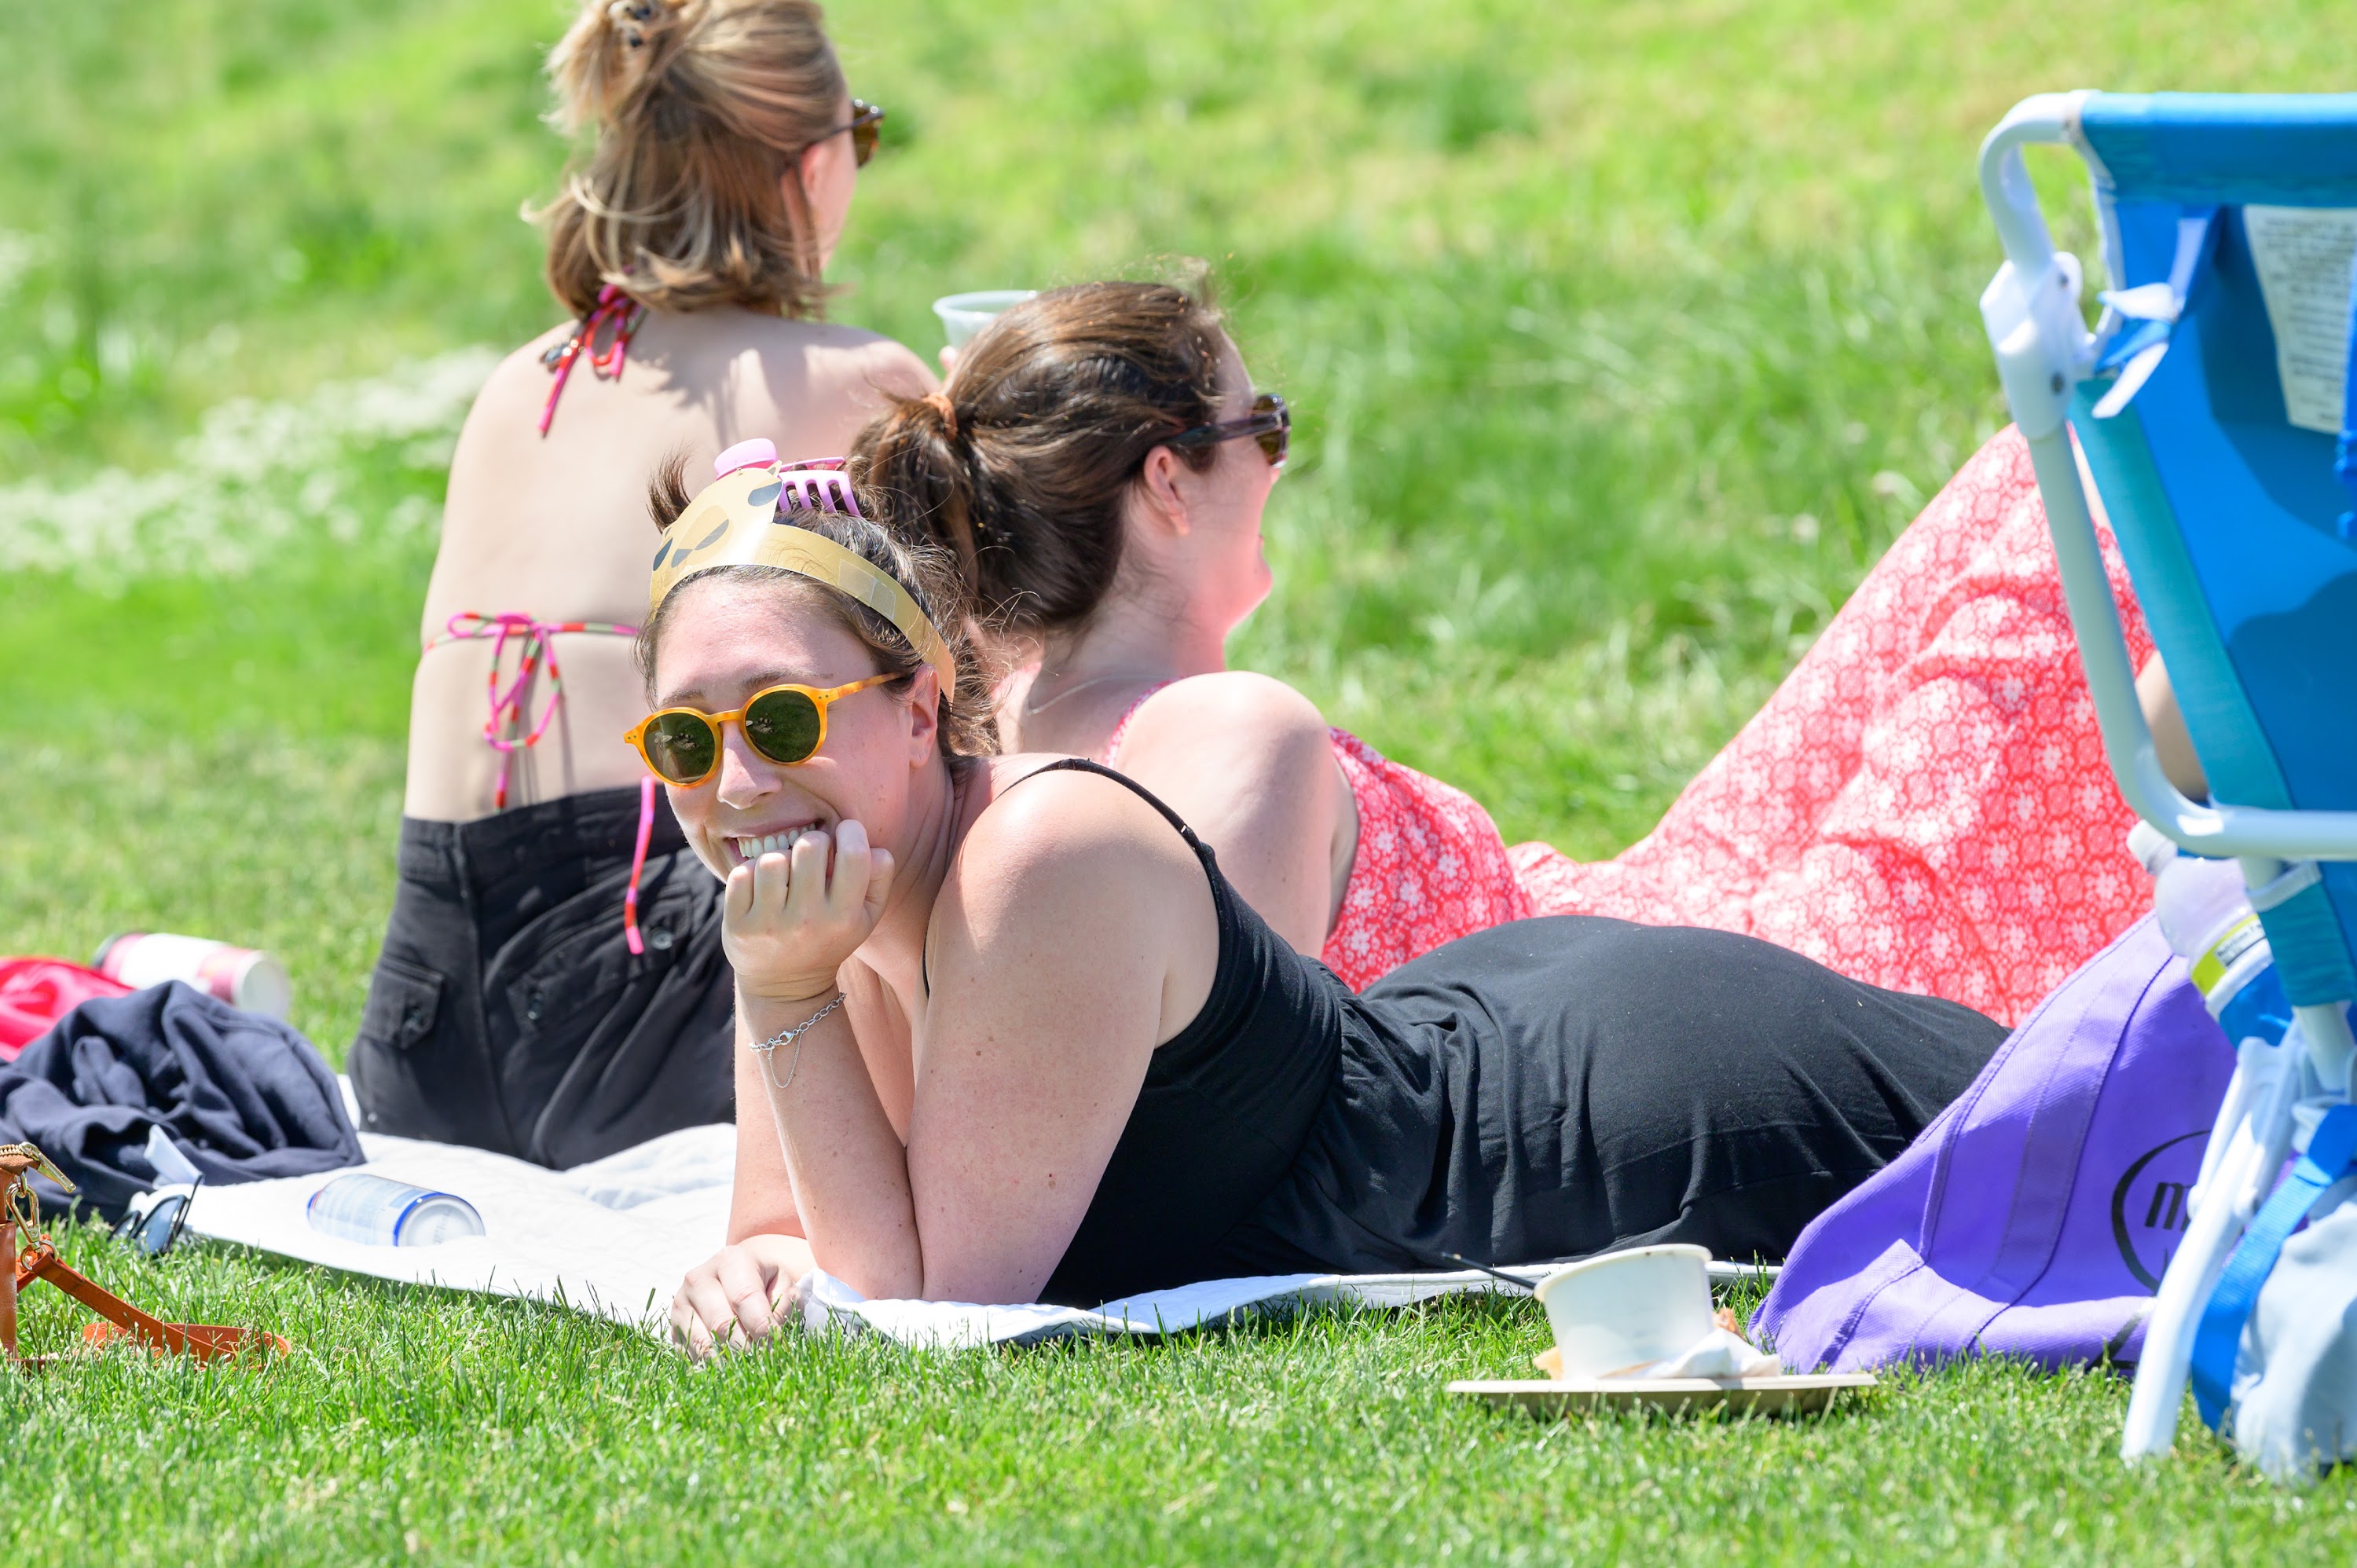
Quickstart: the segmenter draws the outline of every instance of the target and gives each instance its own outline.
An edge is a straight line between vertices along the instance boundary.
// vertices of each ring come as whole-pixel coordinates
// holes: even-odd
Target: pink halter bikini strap
[[[576,361],[586,350],[594,374],[600,379],[618,379],[621,373],[631,337],[643,320],[646,309],[614,285],[602,286],[593,309],[580,321],[567,339],[544,353],[543,362],[554,370],[554,380],[538,423],[538,432],[544,436],[551,426],[556,405]],[[596,343],[599,333],[610,328],[613,334],[602,351]]]
[[[456,641],[490,639],[494,644],[487,682],[489,714],[481,734],[486,743],[504,755],[494,794],[494,810],[505,810],[513,753],[535,746],[546,733],[564,700],[563,680],[552,638],[559,633],[589,633],[635,637],[636,628],[615,623],[584,621],[544,622],[516,612],[488,615],[466,610],[449,617],[444,636],[427,641],[427,649]],[[526,730],[525,703],[532,681],[544,660],[552,687],[537,721]],[[501,685],[503,654],[511,639],[519,645],[520,660],[512,679]]]
[[[1175,682],[1166,682],[1152,685],[1126,708],[1116,722],[1096,760],[1107,766],[1112,766],[1127,731],[1140,708],[1155,695]]]
[[[643,866],[648,853],[654,817],[655,780],[650,774],[640,780],[640,812],[632,861],[624,903],[624,921],[627,945],[633,957],[644,952],[637,918],[639,887]]]

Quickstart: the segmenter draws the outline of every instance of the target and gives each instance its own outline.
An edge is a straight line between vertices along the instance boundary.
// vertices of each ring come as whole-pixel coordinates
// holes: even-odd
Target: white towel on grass
[[[1253,1276],[1210,1281],[1132,1295],[1092,1310],[1032,1304],[994,1305],[906,1300],[869,1300],[822,1271],[802,1282],[805,1327],[872,1331],[914,1348],[964,1348],[991,1344],[1029,1344],[1065,1337],[1114,1334],[1151,1337],[1222,1325],[1260,1313],[1332,1304],[1391,1309],[1447,1294],[1495,1292],[1523,1294],[1481,1273],[1451,1273]],[[1551,1264],[1510,1272],[1534,1281],[1551,1271]]]
[[[559,1172],[479,1149],[368,1133],[360,1135],[366,1164],[339,1171],[234,1185],[206,1184],[189,1208],[187,1228],[202,1235],[350,1272],[408,1283],[551,1301],[627,1324],[657,1327],[683,1273],[719,1249],[725,1238],[735,1151],[735,1127],[720,1124],[679,1131],[588,1165]],[[427,1247],[372,1246],[325,1234],[309,1225],[307,1205],[321,1186],[356,1170],[454,1194],[476,1207],[487,1233]]]
[[[679,1280],[724,1243],[736,1145],[733,1125],[684,1129],[587,1165],[559,1172],[474,1148],[363,1133],[364,1165],[339,1172],[199,1188],[187,1224],[196,1233],[361,1274],[460,1291],[544,1300],[660,1333]],[[877,1333],[914,1347],[959,1348],[1103,1333],[1157,1336],[1226,1322],[1233,1315],[1336,1301],[1392,1307],[1454,1292],[1506,1288],[1478,1273],[1268,1276],[1209,1282],[1141,1294],[1092,1311],[1041,1305],[866,1300],[823,1272],[802,1282],[807,1326]],[[309,1225],[306,1207],[321,1186],[355,1169],[457,1195],[475,1205],[487,1234],[425,1247],[371,1246],[322,1233]]]
[[[558,1172],[475,1148],[361,1133],[365,1165],[342,1171],[199,1189],[187,1223],[197,1233],[361,1274],[466,1292],[546,1300],[660,1334],[681,1277],[723,1245],[734,1166],[736,1128],[724,1124],[683,1130],[586,1165]],[[1142,1294],[1094,1308],[867,1299],[823,1272],[802,1282],[806,1327],[879,1334],[912,1347],[954,1348],[1099,1334],[1162,1335],[1223,1324],[1237,1316],[1327,1304],[1393,1309],[1446,1294],[1512,1290],[1480,1272],[1279,1275],[1216,1280]],[[487,1234],[425,1247],[371,1246],[327,1235],[310,1227],[306,1206],[318,1187],[352,1168],[456,1195],[476,1206]],[[1535,1283],[1549,1264],[1507,1271]]]

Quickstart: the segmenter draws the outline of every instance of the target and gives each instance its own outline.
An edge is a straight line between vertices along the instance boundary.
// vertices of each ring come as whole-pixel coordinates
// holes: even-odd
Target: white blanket
[[[1366,1274],[1297,1274],[1222,1279],[1140,1294],[1091,1310],[1034,1304],[994,1305],[906,1300],[868,1300],[832,1276],[817,1272],[802,1282],[805,1326],[874,1331],[906,1345],[930,1348],[963,1348],[989,1344],[1029,1344],[1065,1337],[1115,1334],[1152,1337],[1214,1326],[1259,1313],[1326,1304],[1393,1308],[1447,1294],[1515,1291],[1481,1273]],[[1550,1265],[1510,1271],[1535,1281],[1550,1271]]]
[[[635,1326],[658,1326],[683,1273],[718,1250],[725,1238],[735,1151],[735,1127],[722,1124],[680,1131],[591,1164],[559,1172],[478,1149],[362,1133],[363,1165],[318,1175],[199,1188],[187,1228],[206,1236],[378,1278],[479,1293],[543,1299]],[[353,1168],[456,1195],[473,1204],[483,1219],[487,1234],[427,1247],[373,1246],[324,1234],[309,1225],[307,1204],[319,1187]]]
[[[363,1133],[364,1171],[464,1197],[482,1216],[487,1234],[427,1247],[370,1246],[314,1230],[305,1212],[312,1193],[342,1172],[199,1189],[187,1226],[197,1233],[356,1273],[462,1291],[544,1300],[659,1333],[682,1275],[723,1245],[734,1165],[735,1128],[725,1124],[683,1130],[587,1165],[558,1172],[477,1149]],[[1468,1273],[1263,1276],[1207,1282],[1139,1294],[1091,1310],[1043,1305],[869,1300],[822,1272],[802,1282],[806,1326],[877,1333],[909,1346],[949,1348],[1110,1333],[1155,1336],[1222,1324],[1239,1315],[1330,1303],[1393,1308],[1446,1294],[1511,1290],[1485,1274]],[[1539,1265],[1507,1271],[1534,1283],[1550,1270]],[[1713,1273],[1733,1276],[1731,1265],[1713,1264]]]

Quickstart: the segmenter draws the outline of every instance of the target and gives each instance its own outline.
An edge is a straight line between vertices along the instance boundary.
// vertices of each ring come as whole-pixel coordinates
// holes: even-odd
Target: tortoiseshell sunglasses
[[[1194,426],[1166,443],[1176,449],[1209,446],[1246,437],[1254,438],[1273,469],[1283,469],[1289,452],[1290,410],[1282,396],[1266,392],[1254,397],[1252,413],[1241,419]]]

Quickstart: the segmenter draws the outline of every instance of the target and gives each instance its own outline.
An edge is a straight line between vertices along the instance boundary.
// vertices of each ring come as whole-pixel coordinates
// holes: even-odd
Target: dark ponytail
[[[1087,622],[1114,584],[1123,552],[1123,501],[1152,448],[1217,417],[1224,331],[1218,310],[1198,295],[1167,285],[1112,281],[1054,290],[1008,310],[967,345],[943,392],[899,401],[855,443],[850,469],[864,491],[902,537],[930,542],[954,556],[979,612],[991,623],[1034,633],[1067,632]],[[1200,472],[1216,460],[1215,450],[1194,447],[1178,456]]]

